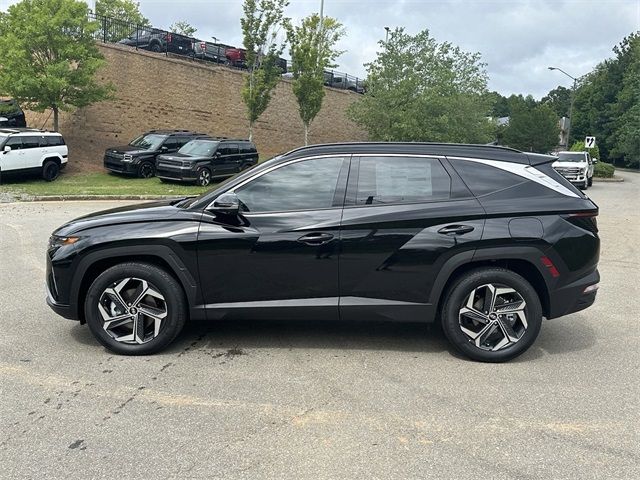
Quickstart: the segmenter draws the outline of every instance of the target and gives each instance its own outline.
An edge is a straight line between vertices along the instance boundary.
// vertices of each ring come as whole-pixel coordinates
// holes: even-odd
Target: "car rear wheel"
[[[196,182],[199,186],[208,186],[211,182],[211,173],[209,169],[204,167],[202,167],[198,169],[197,174],[198,174]]]
[[[43,178],[47,181],[51,181],[55,180],[59,176],[60,168],[57,162],[53,161],[54,160],[50,160],[45,162],[43,166],[42,173]]]
[[[542,323],[542,308],[536,291],[523,277],[509,270],[498,268],[483,268],[471,272],[458,279],[447,292],[442,311],[442,319],[443,331],[453,346],[471,359],[487,362],[503,362],[519,356],[531,346],[537,337]]]
[[[123,263],[107,269],[92,284],[87,293],[84,307],[86,321],[95,338],[108,349],[118,354],[133,355],[141,355],[154,353],[163,349],[175,339],[184,326],[187,315],[186,301],[182,288],[175,278],[166,271],[151,264],[139,263]]]
[[[155,174],[155,168],[153,164],[149,162],[144,162],[139,166],[138,171],[138,177],[143,178],[150,178],[154,176]]]

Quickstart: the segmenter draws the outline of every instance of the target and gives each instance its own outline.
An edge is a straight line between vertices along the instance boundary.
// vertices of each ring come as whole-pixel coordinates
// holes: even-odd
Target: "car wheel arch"
[[[455,282],[461,276],[473,270],[483,268],[500,267],[514,272],[526,279],[537,292],[542,306],[543,314],[547,316],[550,310],[550,302],[549,287],[539,267],[532,262],[530,256],[521,256],[511,255],[501,256],[495,252],[482,252],[478,256],[477,252],[471,256],[462,254],[448,260],[440,271],[432,289],[430,297],[432,305],[436,305],[436,311],[439,313],[448,290]],[[526,248],[528,253],[535,252],[536,258],[543,255],[537,249]]]
[[[52,161],[56,162],[60,167],[62,163],[62,159],[60,156],[56,155],[44,155],[41,161],[41,166],[44,167],[44,164],[48,161]]]
[[[120,263],[139,262],[152,264],[165,270],[175,278],[182,287],[190,306],[197,304],[198,287],[196,282],[183,262],[173,251],[170,247],[161,245],[153,245],[149,246],[133,246],[104,249],[84,256],[77,268],[72,283],[70,303],[76,310],[77,316],[84,324],[84,311],[83,304],[90,285],[105,270]]]

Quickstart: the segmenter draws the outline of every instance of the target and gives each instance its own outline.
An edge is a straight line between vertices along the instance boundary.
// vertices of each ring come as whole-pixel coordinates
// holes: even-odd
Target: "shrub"
[[[610,164],[602,162],[600,162],[594,165],[594,176],[602,178],[612,178],[614,174],[615,170],[614,166]]]

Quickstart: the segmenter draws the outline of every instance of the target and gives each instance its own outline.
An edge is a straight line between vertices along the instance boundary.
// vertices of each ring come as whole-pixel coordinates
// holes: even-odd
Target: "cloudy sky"
[[[373,59],[385,34],[384,27],[404,27],[411,34],[427,28],[438,41],[450,41],[466,50],[481,52],[489,74],[489,87],[506,95],[513,93],[531,94],[539,98],[558,85],[570,86],[571,80],[546,68],[550,65],[558,66],[574,76],[580,76],[590,71],[599,62],[612,55],[611,49],[626,35],[640,29],[640,0],[352,0],[325,0],[325,15],[336,17],[348,30],[340,48],[347,51],[339,60],[340,70],[359,76],[365,76],[364,63]],[[174,20],[185,20],[198,28],[196,36],[204,40],[214,36],[225,44],[242,45],[240,22],[242,0],[140,0],[141,10],[155,26],[167,28]],[[319,9],[320,0],[291,0],[286,14],[296,21]],[[0,0],[0,10],[16,1]]]

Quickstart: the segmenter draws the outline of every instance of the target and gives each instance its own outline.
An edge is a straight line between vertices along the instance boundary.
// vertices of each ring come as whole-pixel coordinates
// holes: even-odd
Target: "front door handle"
[[[329,233],[319,232],[314,232],[305,235],[299,238],[298,241],[309,245],[321,245],[328,242],[334,238],[334,235]]]
[[[460,235],[468,233],[474,230],[474,226],[462,225],[449,225],[438,230],[438,233],[448,235]]]

